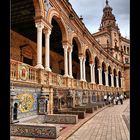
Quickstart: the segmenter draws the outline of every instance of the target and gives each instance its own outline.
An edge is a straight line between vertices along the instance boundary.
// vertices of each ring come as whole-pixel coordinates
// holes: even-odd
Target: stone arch
[[[102,82],[104,86],[106,84],[105,81],[106,83],[105,78],[106,64],[104,62],[103,60],[102,65]]]
[[[97,67],[100,67],[100,61],[97,55],[96,57],[95,55],[94,59],[94,63],[96,61],[98,63]]]
[[[121,84],[121,80],[122,74],[119,70],[118,73],[118,79],[119,87],[123,86]]]
[[[83,55],[82,54],[81,49],[81,44],[78,38],[79,37],[73,37],[71,42],[70,43],[73,49],[72,50],[72,67],[73,77],[76,79],[80,79],[80,65],[79,56]],[[79,72],[76,72],[77,71]]]
[[[84,53],[83,53],[86,58],[86,51],[87,51],[89,58],[90,62],[93,62],[92,54],[91,50],[87,47],[84,51]]]
[[[98,84],[99,84],[99,74],[98,69],[100,65],[99,64],[99,59],[96,55],[94,59],[95,69],[95,83]]]
[[[44,0],[33,0],[33,2],[35,10],[35,17],[38,17],[43,16],[44,18],[45,14],[45,12],[44,8],[45,10],[44,5]]]
[[[107,68],[107,67],[104,61],[102,61],[102,67],[103,65],[106,72]]]
[[[82,46],[80,41],[77,35],[75,34],[77,33],[73,33],[70,40],[70,44],[74,43],[73,42],[73,38],[76,42],[78,47],[78,52],[79,54],[77,55],[81,55],[82,53],[82,47],[80,46]]]
[[[112,69],[110,65],[108,65],[108,83],[110,87],[111,85],[111,79]]]
[[[66,28],[65,22],[64,21],[60,15],[59,12],[56,11],[55,8],[50,8],[48,11],[47,21],[48,21],[50,25],[51,23],[53,18],[56,20],[60,27],[62,34],[62,40],[63,42],[67,42],[68,40],[68,34]]]
[[[86,77],[85,77],[87,82],[92,82],[91,73],[91,69],[90,65],[92,62],[91,57],[91,53],[89,49],[87,48],[86,48],[84,53],[85,59],[85,73]]]
[[[116,80],[117,72],[115,68],[113,70],[114,82],[114,87],[116,87]]]

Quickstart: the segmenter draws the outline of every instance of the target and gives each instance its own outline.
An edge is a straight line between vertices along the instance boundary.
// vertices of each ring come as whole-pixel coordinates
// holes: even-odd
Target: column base
[[[50,68],[46,67],[45,66],[45,70],[51,72],[52,70]]]
[[[73,78],[73,76],[68,76],[71,78]]]
[[[102,85],[104,84],[100,84],[98,85]]]
[[[91,82],[91,84],[95,84],[95,82]]]
[[[43,65],[41,64],[37,64],[35,67],[35,68],[40,69],[44,69]]]
[[[81,79],[79,80],[83,82],[85,80]]]
[[[69,77],[69,75],[64,74],[63,77]]]

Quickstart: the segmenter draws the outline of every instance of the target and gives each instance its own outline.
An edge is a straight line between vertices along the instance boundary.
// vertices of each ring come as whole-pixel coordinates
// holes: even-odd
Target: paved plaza
[[[90,120],[86,123],[77,131],[70,137],[69,136],[68,140],[127,140],[131,139],[129,137],[130,133],[129,132],[130,116],[129,112],[130,114],[129,100],[125,100],[123,105],[119,104],[120,105],[115,105],[107,108],[100,112],[96,115]]]
[[[130,132],[129,134],[130,116],[130,112],[129,99],[128,99],[126,100],[125,100],[123,105],[120,104],[108,107],[102,108],[104,109],[99,109],[99,111],[95,111],[93,114],[89,115],[84,119],[80,120],[77,125],[72,126],[68,126],[66,130],[65,129],[57,139],[58,140],[127,140],[131,139],[129,138]],[[37,138],[20,137],[16,137],[12,136],[11,138],[13,138],[11,140],[47,140],[49,139]]]

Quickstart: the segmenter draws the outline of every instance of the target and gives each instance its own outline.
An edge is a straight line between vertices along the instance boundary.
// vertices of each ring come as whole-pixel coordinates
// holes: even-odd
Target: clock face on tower
[[[33,95],[28,93],[25,93],[17,95],[17,97],[20,101],[20,103],[18,109],[22,112],[27,112],[31,110],[33,106],[34,100]]]

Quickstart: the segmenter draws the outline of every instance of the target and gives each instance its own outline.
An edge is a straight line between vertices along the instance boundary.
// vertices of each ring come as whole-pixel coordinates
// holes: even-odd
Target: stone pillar
[[[73,78],[72,73],[72,47],[69,51],[69,75],[72,79]]]
[[[83,81],[83,69],[82,65],[83,57],[79,57],[80,63],[80,80]]]
[[[105,71],[105,85],[108,86],[109,86],[108,81],[108,71]]]
[[[119,87],[119,82],[118,84],[119,80],[118,82],[118,76],[116,76],[116,87]]]
[[[89,64],[90,66],[91,79],[91,83],[93,83],[93,64]]]
[[[83,80],[86,81],[86,77],[85,70],[85,64],[86,58],[83,58]]]
[[[36,23],[37,31],[37,65],[34,67],[38,68],[43,69],[45,68],[42,66],[42,30],[44,27],[45,26],[41,23]]]
[[[51,71],[50,66],[50,38],[51,30],[50,31],[49,29],[44,31],[45,33],[45,70],[47,71]]]
[[[92,68],[93,76],[92,74],[93,77],[93,84],[95,84],[95,65],[94,63]]]
[[[111,87],[115,87],[114,86],[113,74],[109,74],[111,75]]]
[[[98,70],[99,78],[99,85],[102,85],[102,70],[99,66]]]
[[[64,50],[64,62],[65,72],[64,76],[67,77],[68,77],[68,46],[66,45],[63,46]]]

